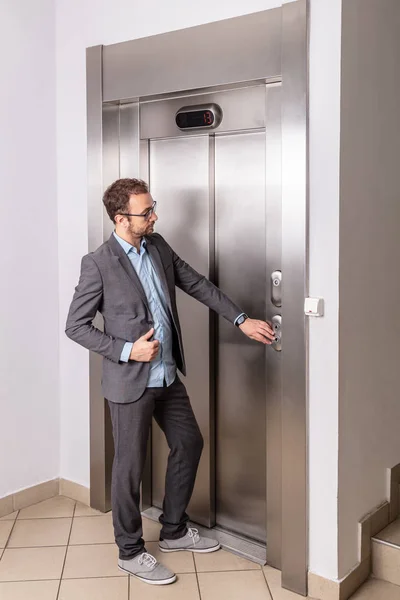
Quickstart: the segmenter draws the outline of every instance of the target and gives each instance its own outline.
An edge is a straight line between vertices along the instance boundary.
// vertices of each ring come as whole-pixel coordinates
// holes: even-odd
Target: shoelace
[[[150,567],[150,568],[155,566],[157,562],[156,558],[150,554],[145,552],[141,554],[138,561],[139,565],[145,564],[146,566]]]
[[[190,538],[191,536],[194,546],[200,539],[200,537],[197,529],[195,528],[188,528],[188,534]]]

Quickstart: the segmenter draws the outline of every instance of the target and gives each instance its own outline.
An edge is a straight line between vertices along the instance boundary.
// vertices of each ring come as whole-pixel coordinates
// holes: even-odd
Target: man
[[[67,318],[66,333],[73,341],[104,356],[102,385],[104,396],[110,405],[115,451],[112,475],[112,510],[115,539],[119,549],[118,568],[151,584],[161,585],[174,582],[177,576],[145,551],[140,510],[140,486],[145,460],[150,425],[153,416],[165,435],[170,449],[168,461],[159,546],[162,552],[188,551],[205,553],[218,550],[221,546],[214,540],[200,536],[197,530],[187,527],[188,517],[186,510],[191,497],[203,445],[203,440],[184,386],[176,371],[186,374],[181,332],[175,297],[175,285],[240,328],[245,335],[264,344],[271,344],[275,334],[268,323],[248,318],[226,295],[182,260],[159,234],[153,232],[157,219],[156,206],[145,182],[135,179],[119,179],[104,192],[103,203],[116,228],[109,240],[94,252],[83,257],[80,277]],[[104,317],[104,332],[94,327],[92,323],[98,310]]]

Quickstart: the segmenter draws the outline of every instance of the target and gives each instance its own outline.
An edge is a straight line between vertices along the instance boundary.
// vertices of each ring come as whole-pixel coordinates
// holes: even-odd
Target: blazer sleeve
[[[84,347],[97,353],[114,362],[118,363],[120,359],[126,340],[116,338],[106,334],[93,325],[93,321],[101,304],[103,296],[103,284],[100,272],[98,267],[91,255],[87,255],[82,258],[80,278],[74,294],[67,319],[65,333],[71,339]]]
[[[243,312],[231,299],[212,283],[203,275],[199,273],[187,263],[179,257],[161,236],[159,236],[167,246],[172,257],[174,268],[175,282],[177,286],[189,295],[210,308],[230,322],[234,324],[236,320]]]

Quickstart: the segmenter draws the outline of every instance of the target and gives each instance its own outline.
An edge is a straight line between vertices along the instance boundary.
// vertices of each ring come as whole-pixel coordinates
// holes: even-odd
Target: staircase
[[[372,573],[374,577],[394,584],[400,586],[400,517],[393,522],[379,533],[372,538]]]

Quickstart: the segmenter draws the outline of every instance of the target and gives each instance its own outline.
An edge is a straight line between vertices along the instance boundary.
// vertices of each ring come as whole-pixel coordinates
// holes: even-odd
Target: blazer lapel
[[[112,234],[108,242],[111,247],[116,260],[121,265],[134,286],[136,291],[139,293],[144,303],[148,306],[147,299],[142,285],[134,267],[132,265],[127,255],[121,246],[115,238],[116,237]]]
[[[165,275],[165,271],[163,265],[159,252],[156,246],[154,245],[149,237],[146,237],[147,249],[149,253],[153,263],[155,269],[160,280],[162,288],[170,309],[172,312],[170,293],[167,280]]]

